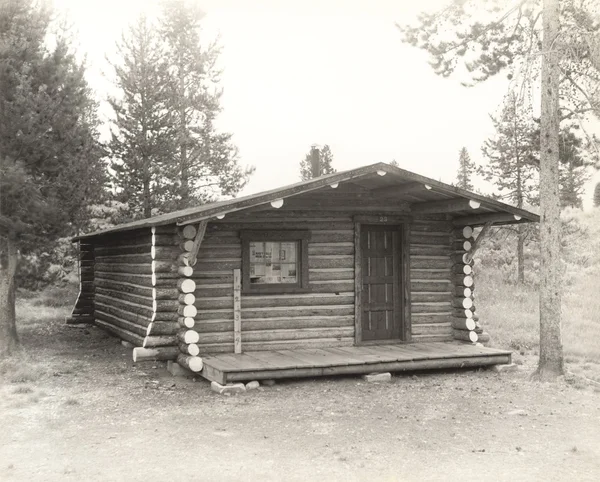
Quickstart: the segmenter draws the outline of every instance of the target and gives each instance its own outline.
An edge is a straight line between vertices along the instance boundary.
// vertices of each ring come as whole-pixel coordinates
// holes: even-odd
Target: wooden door
[[[361,225],[361,268],[362,284],[361,341],[390,340],[401,340],[403,332],[403,305],[402,301],[403,291],[401,284],[401,226],[375,225]]]

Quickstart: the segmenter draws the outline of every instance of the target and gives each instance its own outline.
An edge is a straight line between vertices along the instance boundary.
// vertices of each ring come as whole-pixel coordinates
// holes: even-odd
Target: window
[[[241,235],[242,241],[242,276],[243,292],[248,293],[276,293],[308,291],[308,240],[310,236],[310,231],[243,231]]]

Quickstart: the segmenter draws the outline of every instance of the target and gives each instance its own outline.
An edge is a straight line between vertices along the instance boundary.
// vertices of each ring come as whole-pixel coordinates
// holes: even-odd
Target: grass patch
[[[75,398],[71,397],[66,400],[65,399],[64,405],[71,406],[73,406],[80,405],[80,401]]]
[[[0,361],[0,380],[6,381],[13,384],[26,383],[35,382],[45,375],[47,370],[42,364],[34,362],[27,355],[20,353]]]

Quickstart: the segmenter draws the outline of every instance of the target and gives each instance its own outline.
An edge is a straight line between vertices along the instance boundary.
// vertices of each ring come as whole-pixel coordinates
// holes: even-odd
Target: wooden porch
[[[370,373],[487,366],[511,363],[511,352],[459,342],[437,342],[432,343],[392,344],[315,349],[302,349],[267,351],[257,351],[238,354],[220,354],[203,357],[204,364],[201,374],[204,378],[224,384],[232,382],[284,378],[308,377]]]

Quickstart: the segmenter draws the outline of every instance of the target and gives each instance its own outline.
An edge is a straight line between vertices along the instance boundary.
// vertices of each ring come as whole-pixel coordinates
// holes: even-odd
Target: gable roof
[[[525,222],[539,222],[539,216],[532,212],[514,207],[508,204],[384,163],[376,163],[371,165],[326,175],[317,178],[254,194],[232,199],[210,203],[126,223],[110,228],[75,237],[73,241],[83,240],[102,235],[175,223],[181,225],[193,223],[290,197],[295,196],[347,181],[367,183],[369,189],[386,190],[388,195],[402,199],[407,193],[420,185],[425,189],[425,201],[417,204],[419,213],[446,212],[442,210],[445,206],[450,209],[457,225],[479,225],[491,220],[498,225]]]

